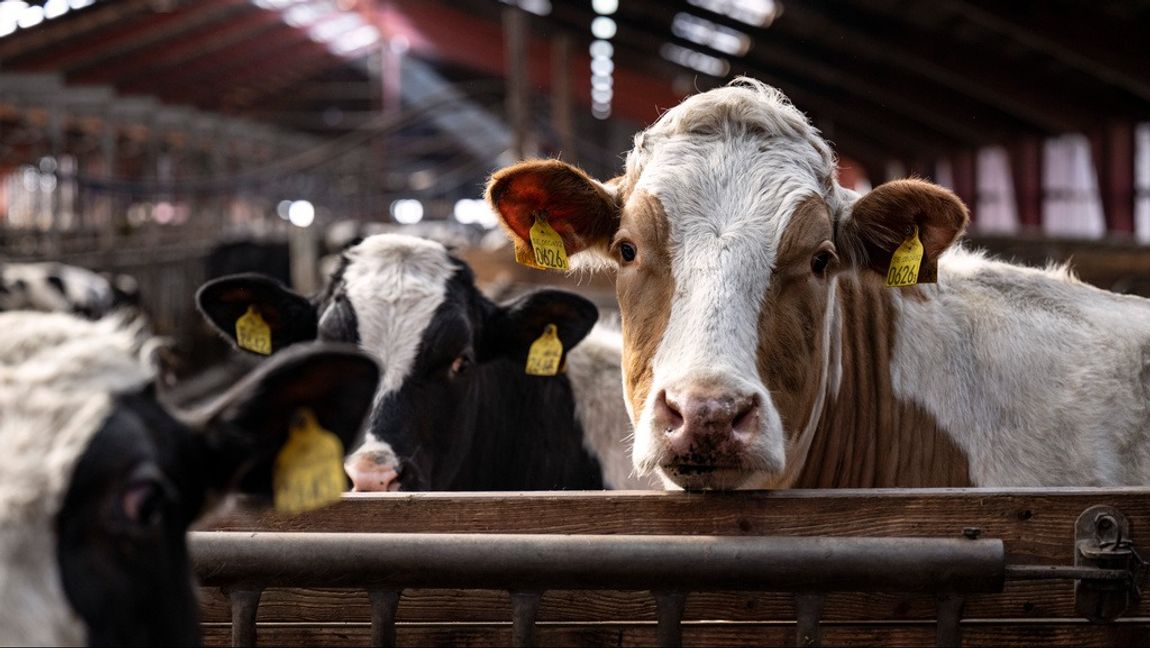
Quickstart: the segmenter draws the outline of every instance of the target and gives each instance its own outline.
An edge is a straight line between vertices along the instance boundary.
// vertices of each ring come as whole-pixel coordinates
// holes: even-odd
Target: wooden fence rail
[[[513,534],[664,536],[746,536],[848,538],[979,538],[1001,540],[1009,568],[1075,565],[1077,520],[1084,511],[1099,504],[1115,508],[1127,518],[1134,547],[1150,548],[1150,489],[1111,489],[790,491],[719,493],[504,493],[348,494],[335,506],[292,518],[255,510],[242,503],[209,522],[203,529],[273,535],[278,533]],[[969,594],[952,604],[932,594],[829,592],[822,601],[818,627],[822,645],[874,645],[913,646],[955,642],[940,635],[940,617],[959,613],[963,646],[1081,646],[1150,645],[1150,604],[1135,600],[1115,622],[1090,624],[1077,609],[1073,580],[1008,580],[1001,592]],[[786,592],[694,591],[678,602],[640,591],[550,589],[534,602],[534,641],[541,645],[625,646],[667,643],[659,629],[660,608],[681,606],[680,639],[683,645],[728,646],[803,645],[803,614],[809,615],[809,601]],[[500,646],[518,639],[512,619],[523,606],[506,590],[404,589],[393,612],[396,645]],[[263,591],[255,618],[259,645],[373,645],[372,599],[366,590],[274,587]],[[218,587],[204,587],[202,609],[206,644],[230,645],[232,604]]]

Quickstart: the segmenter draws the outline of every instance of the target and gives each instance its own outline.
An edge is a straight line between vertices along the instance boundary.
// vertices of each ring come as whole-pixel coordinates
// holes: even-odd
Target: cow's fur
[[[27,310],[33,311],[74,313],[92,319],[97,319],[124,305],[126,300],[135,299],[134,290],[129,284],[134,284],[134,280],[126,275],[106,277],[81,267],[52,262],[36,263],[14,263],[0,264],[0,311]]]
[[[138,323],[119,316],[91,322],[65,313],[0,312],[0,639],[0,645],[184,645],[198,641],[197,611],[184,535],[187,528],[209,504],[234,488],[265,494],[271,489],[270,467],[288,435],[289,419],[298,408],[312,409],[319,423],[346,443],[355,442],[378,377],[376,363],[354,349],[312,345],[267,361],[215,401],[196,411],[174,415],[155,401],[152,353],[155,343]]]
[[[0,315],[0,436],[4,446],[0,457],[0,629],[7,645],[77,645],[86,642],[85,628],[65,598],[56,553],[54,522],[77,461],[110,411],[114,395],[136,389],[153,379],[153,369],[141,353],[147,346],[139,328],[114,319],[91,323],[63,314],[29,316],[17,313]]]
[[[624,340],[624,382],[636,430],[634,461],[641,471],[659,471],[674,486],[705,487],[1137,484],[1150,479],[1148,387],[1149,301],[1110,294],[1079,283],[1061,270],[1021,268],[950,247],[966,225],[966,209],[951,193],[919,180],[890,182],[861,197],[836,184],[834,155],[819,134],[780,92],[752,80],[690,97],[636,137],[623,177],[603,184],[559,162],[528,162],[495,173],[487,194],[517,245],[529,245],[525,233],[537,211],[544,210],[576,260],[591,255],[617,265]],[[666,412],[678,394],[697,395],[709,407],[743,407],[728,438],[696,438],[687,452],[670,440],[677,421]],[[917,224],[924,249],[924,268],[938,264],[938,283],[893,289],[881,285],[893,251],[912,229]],[[637,260],[621,259],[620,244],[637,244]],[[825,271],[817,261],[824,253],[838,256]]]
[[[348,461],[348,472],[361,488],[378,476],[378,487],[402,487],[458,490],[568,488],[638,488],[651,482],[635,477],[628,456],[629,425],[619,391],[620,337],[611,328],[580,321],[595,308],[574,295],[552,291],[530,295],[510,304],[496,305],[478,292],[470,269],[438,242],[403,235],[383,234],[370,236],[345,252],[325,291],[310,301],[258,277],[243,275],[207,284],[199,296],[200,307],[221,332],[231,337],[234,318],[253,302],[278,323],[272,337],[284,343],[314,337],[355,343],[381,360],[385,373],[368,425],[364,444]],[[529,343],[541,334],[548,308],[566,343],[568,372],[552,378],[523,376],[523,362]],[[471,366],[470,375],[444,381],[451,365],[461,359]],[[531,321],[531,331],[520,330],[522,316]],[[440,426],[434,433],[418,431],[429,425]]]

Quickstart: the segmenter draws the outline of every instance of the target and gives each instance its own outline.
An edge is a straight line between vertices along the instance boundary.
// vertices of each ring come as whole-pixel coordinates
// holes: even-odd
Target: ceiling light
[[[615,21],[605,16],[598,16],[592,21],[591,28],[592,33],[596,38],[606,40],[610,39],[615,36],[617,29]]]
[[[662,46],[660,53],[663,58],[672,62],[712,76],[723,77],[729,73],[730,66],[726,60],[673,44],[667,43]]]
[[[618,8],[618,0],[592,0],[592,6],[595,12],[601,15],[607,15],[614,14]]]

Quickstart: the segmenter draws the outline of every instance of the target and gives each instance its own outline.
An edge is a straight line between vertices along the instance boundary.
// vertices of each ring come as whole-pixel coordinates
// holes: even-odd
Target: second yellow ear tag
[[[537,214],[534,225],[530,228],[530,236],[532,247],[534,251],[534,260],[537,267],[566,271],[569,266],[565,246],[561,237],[547,221],[545,216]]]
[[[529,375],[542,376],[554,376],[559,372],[563,351],[562,343],[557,334],[557,327],[553,324],[548,324],[540,337],[532,343],[528,355],[525,372]]]
[[[276,458],[273,477],[274,503],[276,510],[293,514],[316,509],[338,500],[345,487],[342,443],[336,435],[320,426],[312,410],[304,408],[296,412],[290,425],[288,439]]]
[[[270,328],[256,309],[252,304],[245,314],[238,319],[235,324],[237,344],[242,348],[259,354],[270,355],[272,351],[271,333]]]
[[[899,287],[913,285],[918,283],[920,267],[923,257],[924,249],[920,240],[917,224],[915,225],[908,237],[893,254],[886,281],[887,287]]]

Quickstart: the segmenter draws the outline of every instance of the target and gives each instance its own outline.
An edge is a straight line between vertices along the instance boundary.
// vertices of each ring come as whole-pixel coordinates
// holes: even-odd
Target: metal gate
[[[239,510],[213,522],[215,530],[193,534],[192,550],[205,592],[205,635],[210,644],[255,645],[258,633],[275,645],[330,643],[386,645],[464,644],[469,645],[830,645],[856,643],[898,645],[1136,645],[1150,643],[1150,621],[1139,595],[1147,573],[1137,550],[1135,530],[1150,524],[1150,491],[1141,489],[996,491],[976,489],[908,491],[796,491],[732,493],[600,493],[353,495],[333,507],[295,519]],[[505,617],[495,620],[492,589],[502,593]]]

